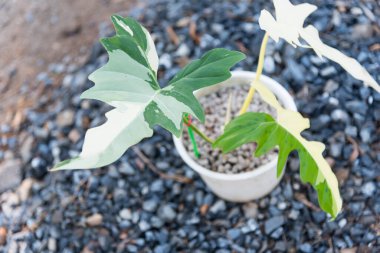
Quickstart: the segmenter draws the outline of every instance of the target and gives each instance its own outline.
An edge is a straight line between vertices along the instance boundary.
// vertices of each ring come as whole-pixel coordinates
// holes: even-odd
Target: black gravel
[[[0,194],[0,252],[156,252],[380,252],[380,103],[380,95],[353,79],[335,64],[321,60],[310,50],[295,49],[285,43],[268,44],[265,72],[283,84],[295,96],[299,111],[311,118],[313,126],[304,135],[327,144],[326,155],[337,173],[344,202],[342,213],[333,221],[319,209],[314,190],[299,180],[297,159],[290,159],[285,176],[278,187],[267,197],[245,204],[228,203],[212,194],[195,172],[186,166],[175,151],[170,134],[157,127],[155,136],[137,146],[161,171],[193,179],[193,183],[187,184],[161,178],[149,169],[133,150],[129,150],[117,163],[102,169],[45,173],[55,162],[77,154],[81,148],[86,129],[104,122],[104,113],[110,108],[98,102],[79,99],[80,93],[92,85],[86,78],[88,74],[106,62],[107,56],[98,43],[94,44],[92,53],[86,65],[78,67],[67,62],[57,63],[36,78],[39,85],[46,85],[47,93],[27,112],[28,118],[22,127],[19,140],[4,137],[0,140],[8,146],[8,151],[0,151],[0,158],[4,159],[9,152],[23,160],[25,180],[18,190]],[[179,65],[188,59],[200,57],[205,51],[215,47],[247,50],[248,58],[237,67],[254,71],[263,32],[259,30],[257,20],[260,8],[272,9],[270,1],[175,1],[163,0],[150,3],[144,8],[131,10],[130,14],[143,22],[154,34],[161,63],[159,75],[163,85],[180,69]],[[336,1],[318,1],[319,10],[308,20],[318,28],[324,41],[357,58],[379,82],[380,71],[379,30],[380,7],[376,1]],[[170,24],[182,42],[177,46],[170,42],[166,30]],[[189,35],[189,21],[195,22],[200,40],[198,45]],[[58,89],[49,76],[60,71],[65,77]],[[101,35],[110,34],[112,29],[101,23]],[[2,126],[0,132],[9,131],[9,126]],[[30,178],[38,179],[30,188]]]

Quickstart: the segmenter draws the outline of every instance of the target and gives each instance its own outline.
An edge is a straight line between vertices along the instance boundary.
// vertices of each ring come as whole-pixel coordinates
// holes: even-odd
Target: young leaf
[[[301,136],[302,128],[292,132],[289,131],[277,122],[268,114],[248,112],[236,118],[227,125],[223,134],[215,141],[213,146],[220,148],[226,153],[246,143],[257,142],[257,148],[254,155],[259,156],[264,154],[277,145],[279,148],[279,155],[277,167],[277,175],[280,175],[285,165],[289,153],[296,149],[300,160],[300,169],[301,181],[310,183],[317,191],[319,203],[322,209],[330,214],[335,219],[341,208],[342,202],[339,193],[338,182],[330,167],[322,155],[325,146],[321,142],[308,141]]]
[[[294,46],[309,47],[313,49],[319,57],[323,56],[339,64],[349,73],[355,78],[364,82],[364,84],[370,86],[378,92],[380,92],[380,86],[376,81],[358,61],[345,55],[336,49],[325,44],[320,39],[318,30],[314,26],[310,25],[304,28],[304,20],[318,8],[314,5],[305,3],[294,5],[288,0],[273,0],[276,15],[276,19],[266,10],[262,10],[259,19],[259,26],[268,33],[271,38],[278,42],[279,38],[283,38],[289,43]],[[300,37],[308,43],[307,45],[303,45],[299,40]]]
[[[160,125],[179,137],[182,130],[182,118],[184,113],[192,114],[200,120],[204,121],[204,113],[199,103],[193,94],[195,90],[221,82],[229,78],[231,74],[229,68],[246,57],[241,53],[224,49],[215,49],[208,52],[200,59],[192,62],[176,75],[166,88],[161,89],[156,78],[158,57],[152,40],[145,28],[132,19],[113,16],[112,20],[117,31],[116,36],[100,40],[110,56],[107,64],[90,75],[89,79],[95,83],[93,87],[84,92],[81,97],[89,99],[96,99],[107,103],[116,108],[106,114],[107,122],[100,126],[90,129],[86,134],[82,151],[79,157],[58,163],[53,170],[68,169],[81,169],[105,166],[115,161],[131,146],[137,143],[146,137],[150,137],[153,133],[152,129],[155,124]]]

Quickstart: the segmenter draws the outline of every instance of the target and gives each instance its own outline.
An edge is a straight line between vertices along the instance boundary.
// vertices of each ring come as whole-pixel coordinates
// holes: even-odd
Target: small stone
[[[235,240],[239,238],[241,234],[241,230],[236,228],[232,228],[234,229],[229,229],[227,232],[228,237],[232,239],[233,240]]]
[[[320,72],[321,76],[324,77],[330,77],[336,74],[337,72],[335,68],[336,67],[330,66],[323,68]]]
[[[189,56],[190,52],[190,51],[189,47],[185,44],[183,44],[185,43],[181,44],[175,53],[176,56],[182,57]]]
[[[265,57],[264,64],[264,71],[269,74],[273,74],[275,71],[275,62],[273,58],[269,56],[267,57]]]
[[[17,186],[21,183],[21,176],[22,178],[21,171],[21,161],[19,160],[13,159],[15,160],[6,160],[1,163],[0,164],[0,193],[9,189],[13,188]]]
[[[288,217],[293,220],[297,220],[299,216],[300,212],[298,210],[292,209],[290,212]]]
[[[56,122],[59,127],[67,127],[73,125],[75,119],[75,115],[74,111],[68,109],[58,114],[56,121]]]
[[[349,118],[349,115],[344,111],[340,109],[335,109],[331,114],[332,119],[337,122],[339,121],[342,122],[347,122]]]
[[[150,221],[151,225],[156,228],[161,228],[164,224],[164,223],[159,217],[155,216],[153,216]]]
[[[371,38],[373,34],[373,28],[371,24],[370,23],[366,23],[364,24],[358,24],[353,27],[352,36],[353,39],[360,39]]]
[[[363,115],[365,115],[367,111],[368,108],[366,104],[360,101],[352,100],[354,101],[349,101],[345,103],[346,108],[353,113],[357,113]]]
[[[159,245],[154,248],[154,253],[170,253],[171,251],[170,245],[168,244],[161,244],[163,245]]]
[[[210,212],[215,213],[222,212],[226,210],[226,206],[225,201],[221,200],[218,200],[217,202],[210,207]]]
[[[26,178],[21,184],[17,191],[18,191],[18,194],[21,201],[26,201],[29,197],[30,196],[33,184],[35,182],[34,179],[30,178]]]
[[[73,75],[67,75],[63,78],[62,85],[65,87],[70,87],[73,83],[74,78]]]
[[[163,205],[165,206],[161,206],[158,211],[158,216],[163,220],[168,222],[172,221],[176,218],[177,214],[173,208],[169,205]]]
[[[335,157],[336,158],[340,157],[341,153],[342,153],[343,145],[342,143],[332,143],[330,146],[330,152],[331,156]]]
[[[224,28],[225,27],[221,24],[217,23],[213,23],[211,26],[211,30],[216,34],[219,34],[223,32]]]
[[[164,161],[160,161],[156,163],[156,167],[161,170],[168,170],[170,166],[169,163],[168,163]]]
[[[268,235],[276,229],[280,227],[284,224],[285,221],[283,216],[276,216],[266,221],[264,225],[265,229],[265,233]]]
[[[274,239],[276,239],[276,240],[280,238],[283,234],[284,230],[282,227],[277,228],[275,231],[272,232],[270,236]]]
[[[162,191],[164,187],[163,182],[161,179],[157,179],[159,180],[156,180],[151,184],[150,189],[152,192],[162,192]]]
[[[94,226],[98,226],[102,224],[103,220],[103,216],[100,214],[94,214],[86,218],[86,223],[87,225],[92,227]]]
[[[253,202],[249,202],[249,203],[244,204],[242,208],[243,208],[244,214],[246,218],[256,218],[258,213],[258,207],[257,203]]]
[[[144,201],[143,205],[143,209],[146,211],[150,212],[154,212],[156,210],[158,203],[155,199],[151,199],[151,200]]]
[[[361,140],[365,143],[369,143],[371,139],[371,130],[368,128],[362,128],[360,131],[360,136]]]
[[[313,251],[313,250],[312,246],[308,243],[304,243],[300,245],[299,248],[300,251],[306,253],[312,253]]]
[[[141,231],[144,232],[150,229],[151,227],[149,223],[147,221],[143,220],[141,221],[140,221],[138,225]]]
[[[305,80],[305,76],[304,74],[305,72],[303,66],[298,64],[293,60],[288,60],[287,62],[287,66],[293,78],[298,85],[304,85]]]
[[[76,143],[80,140],[81,136],[78,130],[76,129],[72,129],[69,134],[68,136],[72,143]]]
[[[48,239],[48,247],[49,251],[54,252],[58,251],[57,250],[57,241],[56,239],[51,237],[51,238]]]
[[[120,173],[125,175],[130,176],[135,174],[135,170],[134,169],[129,163],[125,162],[121,164],[119,169]]]
[[[115,189],[113,193],[113,197],[116,202],[122,202],[126,200],[128,195],[126,191],[124,189],[118,188],[116,189]]]
[[[339,88],[339,84],[333,80],[331,79],[329,79],[326,83],[325,88],[324,86],[324,91],[328,93],[332,93],[333,92]]]
[[[324,114],[321,115],[317,118],[312,120],[312,128],[318,130],[316,129],[320,129],[325,127],[329,124],[331,120],[329,116]]]
[[[5,245],[7,240],[6,241],[7,237],[7,228],[5,227],[0,227],[0,246],[1,246]]]
[[[274,247],[274,251],[277,252],[286,252],[287,248],[286,243],[282,241],[277,241]]]
[[[321,223],[325,221],[326,220],[326,216],[325,212],[321,211],[313,211],[312,214],[313,220],[318,223]]]
[[[372,197],[376,190],[376,186],[374,182],[371,181],[366,183],[362,186],[361,191],[364,195],[368,197]]]
[[[250,23],[243,23],[242,26],[243,30],[248,33],[253,33],[251,32],[255,31],[255,25],[253,23],[249,22]]]
[[[357,137],[358,133],[358,129],[354,126],[348,125],[347,127],[346,125],[345,131],[344,129],[346,135],[353,137]]]
[[[172,59],[170,55],[170,54],[165,53],[163,54],[162,54],[159,60],[159,64],[165,67],[165,69],[170,69],[172,66]]]
[[[324,58],[320,57],[316,55],[312,55],[310,58],[310,61],[315,65],[319,67],[320,66],[327,62],[328,61]]]
[[[279,210],[285,210],[287,206],[288,205],[284,202],[280,202],[277,206]]]
[[[76,73],[73,81],[73,86],[78,87],[83,86],[87,81],[87,73],[83,72],[84,71],[78,71],[80,72]]]
[[[34,141],[34,139],[32,136],[28,136],[23,142],[20,148],[20,154],[22,159],[24,163],[28,162],[31,159],[32,155],[32,149]]]
[[[345,219],[341,219],[338,223],[339,227],[342,228],[347,224],[347,220]]]
[[[122,209],[119,213],[119,215],[122,219],[127,220],[131,220],[132,218],[132,214],[131,210],[126,208],[127,209]]]

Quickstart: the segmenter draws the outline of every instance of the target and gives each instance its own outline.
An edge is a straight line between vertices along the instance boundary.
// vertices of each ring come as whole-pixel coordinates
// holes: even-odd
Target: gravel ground
[[[193,146],[186,130],[183,137],[183,142],[191,157],[198,163],[208,169],[222,173],[233,174],[251,171],[275,159],[277,155],[277,150],[275,149],[260,157],[254,157],[253,154],[256,148],[256,144],[252,143],[246,144],[239,148],[224,155],[220,149],[212,149],[211,145],[195,134],[195,138],[197,142],[197,145],[200,155],[198,159],[193,152]],[[210,138],[214,140],[223,133],[223,127],[226,122],[227,109],[229,98],[231,95],[230,114],[232,119],[238,115],[249,89],[249,83],[245,86],[239,86],[224,88],[216,92],[200,98],[199,100],[203,107],[205,112],[205,124],[200,123],[195,119],[193,119],[194,124],[204,133]],[[276,115],[275,110],[263,101],[256,92],[248,111],[270,113],[275,119]]]
[[[81,101],[78,95],[92,84],[85,79],[88,74],[106,62],[107,57],[99,44],[95,42],[88,63],[79,69],[70,67],[70,63],[64,63],[64,70],[57,64],[35,78],[39,84],[48,86],[47,91],[27,113],[27,120],[20,131],[19,138],[8,138],[9,126],[3,124],[0,130],[2,134],[1,142],[7,149],[0,151],[0,159],[23,163],[24,180],[18,189],[0,194],[0,252],[156,252],[344,252],[380,252],[380,141],[379,137],[380,107],[380,96],[350,77],[338,66],[318,58],[309,50],[295,49],[285,43],[269,44],[265,72],[283,84],[295,97],[299,110],[312,119],[312,128],[305,132],[305,136],[325,142],[327,146],[326,154],[338,177],[344,204],[342,213],[332,222],[318,207],[315,191],[299,181],[297,159],[290,159],[285,176],[279,186],[267,197],[245,204],[228,203],[214,196],[195,173],[185,165],[174,150],[170,134],[157,127],[154,137],[138,145],[136,150],[129,150],[118,163],[103,169],[46,173],[53,163],[79,153],[85,130],[104,121],[104,113],[110,108],[95,101]],[[237,67],[247,70],[254,69],[263,32],[259,31],[257,20],[260,8],[273,9],[269,1],[183,1],[162,0],[142,9],[132,9],[131,15],[140,19],[154,33],[161,62],[159,75],[163,85],[187,61],[214,47],[224,47],[246,51],[250,56]],[[374,1],[317,1],[321,8],[308,20],[318,27],[324,40],[358,59],[378,81],[380,66],[379,24],[380,6]],[[59,89],[53,86],[48,73],[62,70],[65,77]],[[167,175],[177,175],[176,180],[166,179],[149,169],[149,161]],[[192,179],[191,183],[178,183],[178,176]],[[110,34],[110,29],[101,24],[101,35]],[[141,156],[140,149],[146,157]]]

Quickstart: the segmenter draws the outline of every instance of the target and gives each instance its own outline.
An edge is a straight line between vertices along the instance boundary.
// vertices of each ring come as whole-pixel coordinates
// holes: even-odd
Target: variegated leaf
[[[285,124],[283,125],[275,121],[269,114],[248,112],[236,118],[227,125],[224,132],[215,142],[212,146],[221,148],[224,152],[228,152],[246,143],[253,142],[257,142],[257,148],[255,154],[257,156],[264,154],[278,145],[279,149],[279,155],[277,167],[277,174],[281,175],[289,154],[296,149],[300,160],[300,175],[302,181],[310,183],[317,190],[319,203],[322,209],[330,214],[334,219],[341,209],[342,203],[339,192],[338,183],[336,178],[327,162],[322,155],[324,148],[323,143],[312,141],[308,141],[301,136],[301,132],[306,126],[297,126],[296,123],[291,127]]]
[[[131,146],[137,143],[146,137],[150,137],[153,133],[152,129],[153,125],[159,125],[180,137],[182,130],[182,118],[184,113],[192,114],[200,120],[204,121],[204,113],[199,103],[193,94],[195,90],[221,82],[229,78],[231,74],[229,68],[246,57],[241,53],[224,49],[215,49],[208,52],[200,59],[192,62],[176,75],[167,87],[160,89],[156,76],[158,59],[154,44],[147,30],[133,19],[113,15],[112,20],[117,31],[116,36],[100,40],[110,56],[107,64],[90,75],[89,79],[96,84],[82,94],[82,98],[95,99],[108,103],[115,108],[106,114],[107,123],[89,130],[86,134],[82,152],[77,158],[61,162],[53,170],[66,169],[79,169],[100,167],[114,162]]]
[[[313,4],[305,3],[294,5],[288,0],[273,0],[276,14],[276,19],[266,10],[262,10],[260,15],[259,22],[260,27],[268,33],[271,38],[278,42],[279,38],[282,38],[295,47],[298,46],[311,48],[321,57],[323,56],[339,64],[349,73],[355,78],[364,82],[364,84],[370,86],[378,92],[380,92],[380,86],[376,81],[358,61],[352,58],[347,56],[338,50],[323,43],[320,38],[318,30],[313,25],[304,26],[305,19],[318,8]],[[300,36],[305,42],[309,43],[306,46],[299,41]]]

